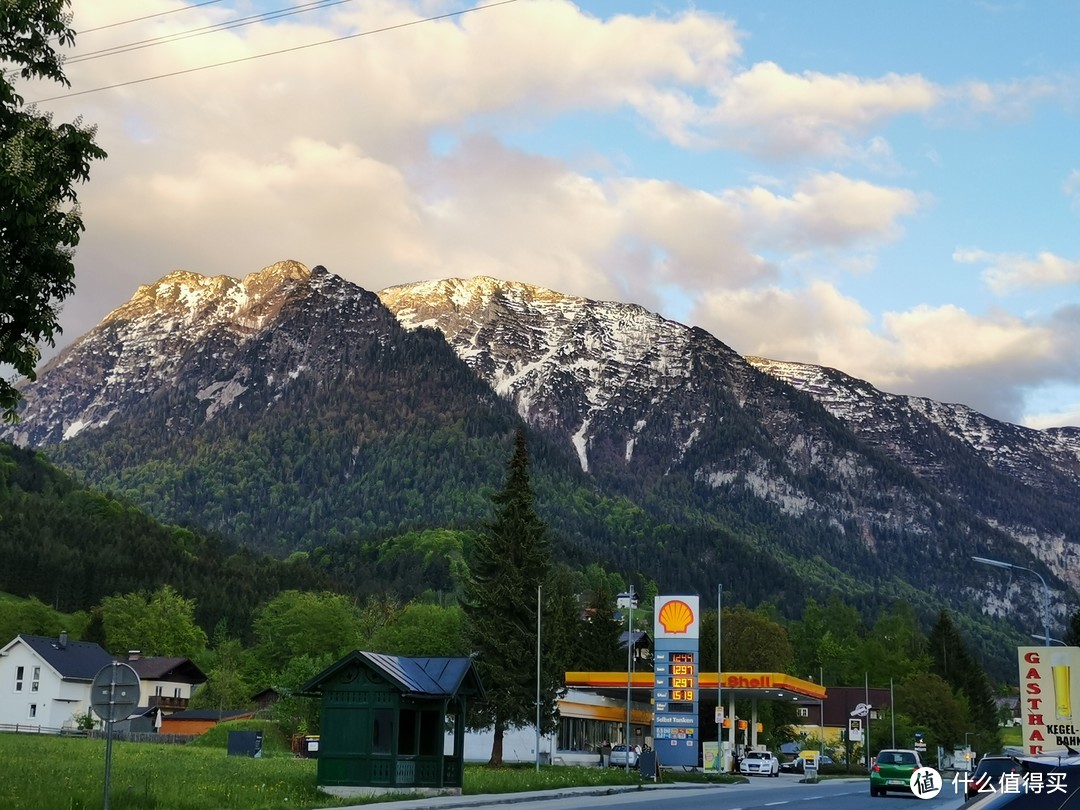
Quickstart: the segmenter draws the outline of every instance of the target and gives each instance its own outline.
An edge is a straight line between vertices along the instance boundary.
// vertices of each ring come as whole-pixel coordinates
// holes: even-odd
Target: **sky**
[[[887,391],[965,404],[989,416],[1034,427],[1080,425],[1080,54],[1080,4],[1072,0],[697,0],[580,0],[315,0],[72,0],[77,39],[64,67],[71,86],[24,84],[22,93],[61,123],[82,116],[110,157],[94,164],[78,195],[86,230],[75,256],[77,292],[65,302],[59,347],[80,336],[145,285],[176,269],[240,278],[286,258],[324,267],[370,290],[421,280],[489,275],[599,300],[634,302],[673,320],[702,327],[742,354],[832,366]]]

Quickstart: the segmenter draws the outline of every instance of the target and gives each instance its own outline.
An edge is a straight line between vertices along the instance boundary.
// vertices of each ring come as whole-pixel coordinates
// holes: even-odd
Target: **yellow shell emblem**
[[[684,602],[680,600],[673,600],[663,604],[658,619],[666,632],[671,633],[685,633],[690,624],[694,621],[694,614],[691,608]]]

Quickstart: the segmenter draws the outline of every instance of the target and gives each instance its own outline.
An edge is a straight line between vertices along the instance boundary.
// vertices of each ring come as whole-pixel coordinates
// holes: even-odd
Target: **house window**
[[[163,686],[158,684],[155,688],[155,696],[160,697],[164,696],[163,695]]]
[[[16,669],[15,692],[19,692],[23,690],[24,668],[23,666],[18,666]]]
[[[29,706],[28,717],[32,719],[37,717],[37,704],[30,704]]]
[[[797,716],[805,718],[809,716],[809,711],[807,707],[799,707],[797,710]]]
[[[40,666],[35,666],[33,669],[31,687],[31,692],[39,692],[40,670]]]
[[[182,699],[182,688],[177,686],[174,690],[174,694],[173,698]]]

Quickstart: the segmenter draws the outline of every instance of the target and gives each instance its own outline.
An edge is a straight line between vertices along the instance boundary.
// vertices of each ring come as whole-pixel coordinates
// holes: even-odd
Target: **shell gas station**
[[[825,700],[827,690],[820,684],[778,672],[700,672],[699,600],[698,596],[657,596],[655,601],[652,671],[592,672],[566,672],[567,695],[560,703],[560,713],[565,723],[596,721],[618,730],[611,740],[632,745],[649,745],[656,752],[657,765],[716,768],[717,736],[721,755],[720,769],[730,771],[734,752],[758,746],[760,701]],[[736,717],[735,701],[750,702],[750,717]],[[570,737],[560,740],[559,748],[576,747]],[[717,724],[722,722],[723,734],[717,735]]]

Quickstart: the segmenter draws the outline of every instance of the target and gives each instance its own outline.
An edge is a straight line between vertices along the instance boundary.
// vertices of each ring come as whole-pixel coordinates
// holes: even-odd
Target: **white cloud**
[[[1062,308],[1052,319],[1036,322],[997,312],[976,316],[956,306],[921,306],[885,315],[879,324],[861,304],[823,281],[797,290],[775,288],[712,292],[701,297],[691,319],[745,355],[757,355],[836,368],[888,392],[924,396],[942,401],[966,404],[983,413],[1014,422],[1022,421],[1028,392],[1050,380],[1080,384],[1080,364],[1071,348],[1080,338],[1080,313]]]
[[[1049,100],[1067,99],[1071,91],[1066,83],[1044,77],[1036,76],[995,83],[976,81],[966,82],[943,90],[951,104],[945,108],[949,115],[972,115],[987,116],[1007,121],[1014,122],[1028,117],[1039,103]]]
[[[1062,189],[1064,194],[1072,200],[1073,205],[1080,205],[1080,170],[1074,170],[1069,175],[1063,185]]]
[[[898,219],[916,211],[920,203],[918,195],[907,189],[885,187],[833,173],[813,175],[802,182],[790,197],[784,197],[763,188],[735,189],[725,194],[726,199],[743,208],[752,211],[759,242],[783,245],[787,249],[799,251],[815,247],[847,248],[869,242],[878,243],[889,241],[900,235]]]
[[[940,101],[941,91],[923,77],[891,75],[871,80],[844,74],[833,75],[811,72],[794,75],[772,62],[763,62],[736,76],[724,86],[716,88],[718,103],[697,121],[707,133],[711,127],[716,143],[768,157],[787,158],[809,155],[853,156],[857,150],[851,138],[895,116],[929,111]],[[872,153],[881,150],[880,139],[873,139],[867,149]]]
[[[987,265],[981,275],[989,288],[998,294],[1005,294],[1017,289],[1034,288],[1080,283],[1080,261],[1065,259],[1045,251],[1034,257],[1030,257],[1014,254],[995,254],[976,249],[957,249],[952,256],[959,263]]]
[[[1022,422],[1025,426],[1037,429],[1043,429],[1066,426],[1080,427],[1080,402],[1076,402],[1072,406],[1055,410],[1027,415]]]

